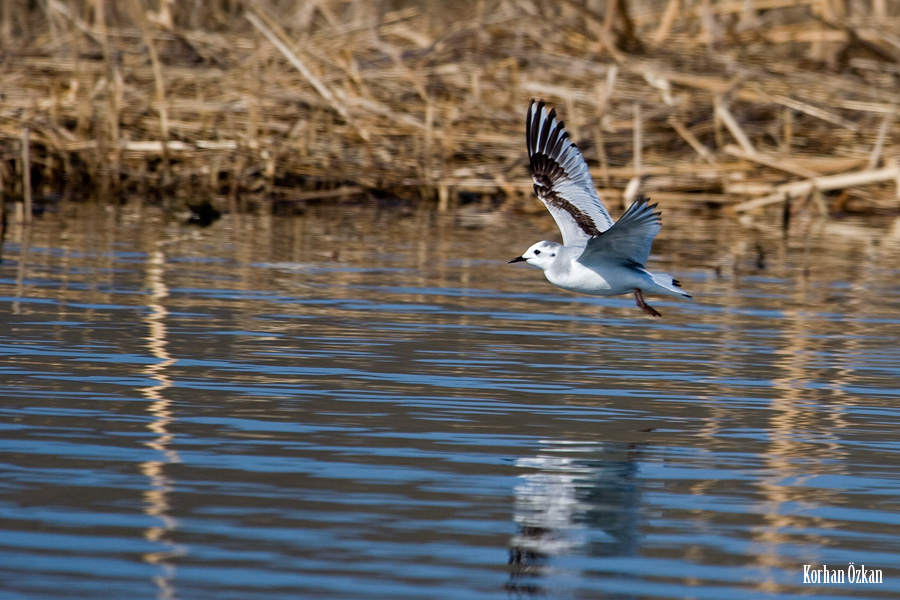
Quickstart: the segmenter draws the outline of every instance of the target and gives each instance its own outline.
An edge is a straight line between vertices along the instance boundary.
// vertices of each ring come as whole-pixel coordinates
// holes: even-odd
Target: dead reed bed
[[[372,197],[436,203],[442,210],[464,201],[540,209],[531,197],[523,144],[524,112],[531,97],[542,97],[556,107],[592,166],[596,182],[612,205],[624,203],[640,191],[665,202],[740,212],[776,205],[807,206],[816,211],[898,211],[900,192],[900,0],[595,0],[463,2],[332,0],[209,0],[201,3],[164,0],[6,0],[0,8],[0,194],[13,199],[56,194],[121,200],[135,195],[190,199],[207,198],[233,208]]]

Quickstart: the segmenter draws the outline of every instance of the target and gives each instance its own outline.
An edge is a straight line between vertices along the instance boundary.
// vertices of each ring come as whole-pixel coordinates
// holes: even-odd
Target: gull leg
[[[636,301],[636,305],[649,315],[656,317],[662,316],[660,313],[646,303],[643,298],[642,294],[640,290],[636,288],[634,291]]]

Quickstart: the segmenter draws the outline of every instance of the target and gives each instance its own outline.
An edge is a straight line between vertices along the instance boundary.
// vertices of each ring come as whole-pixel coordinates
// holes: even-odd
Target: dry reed
[[[426,199],[445,209],[464,199],[536,209],[524,160],[523,118],[530,97],[542,97],[559,108],[613,206],[640,192],[662,201],[742,212],[792,199],[831,211],[896,211],[900,200],[900,1],[774,0],[592,0],[442,3],[347,0],[204,2],[70,0],[8,0],[0,12],[0,188],[7,197],[23,196],[30,184],[36,197],[62,192],[75,197],[146,195],[220,198],[237,210],[249,202],[304,202],[355,197]]]

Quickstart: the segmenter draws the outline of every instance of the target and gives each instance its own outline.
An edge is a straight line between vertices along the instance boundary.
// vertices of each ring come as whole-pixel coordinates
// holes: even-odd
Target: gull
[[[543,100],[536,102],[532,98],[526,118],[526,141],[536,196],[544,203],[559,227],[564,242],[541,241],[534,244],[522,255],[513,259],[509,263],[523,262],[541,269],[549,282],[564,289],[589,295],[609,296],[633,293],[638,307],[651,316],[658,317],[662,315],[644,301],[643,294],[656,294],[692,299],[671,275],[651,272],[644,266],[649,257],[652,241],[661,228],[660,213],[653,211],[658,204],[650,204],[647,197],[639,196],[618,221],[613,221],[596,191],[586,162],[553,109],[548,110]]]

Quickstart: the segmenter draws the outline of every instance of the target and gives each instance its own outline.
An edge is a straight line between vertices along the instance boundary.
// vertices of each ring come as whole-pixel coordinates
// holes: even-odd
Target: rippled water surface
[[[556,290],[528,266],[505,264],[535,241],[557,235],[548,216],[468,219],[358,207],[281,217],[227,217],[207,229],[190,228],[152,209],[66,206],[26,228],[14,225],[6,236],[0,268],[0,594],[4,599],[105,598],[432,598],[894,598],[900,595],[900,343],[900,248],[896,222],[847,220],[794,224],[786,236],[766,221],[740,226],[728,219],[699,219],[669,210],[649,266],[676,274],[696,302],[650,299],[665,317],[647,318],[627,298],[597,299]],[[846,574],[856,568],[880,569],[881,583],[804,583],[826,566]]]

